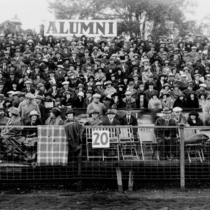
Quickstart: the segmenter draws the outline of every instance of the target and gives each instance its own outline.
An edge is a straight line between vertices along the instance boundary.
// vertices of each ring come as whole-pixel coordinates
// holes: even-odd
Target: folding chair
[[[186,143],[185,145],[186,151],[188,158],[188,159],[190,163],[192,162],[191,159],[191,154],[194,154],[196,158],[197,155],[201,163],[202,163],[204,159],[205,161],[203,150],[203,144],[201,143]],[[188,129],[184,129],[184,140],[187,139],[196,134],[196,129],[186,128]]]
[[[96,148],[92,148],[92,131],[94,130],[98,130],[102,128],[86,128],[86,142],[87,158],[88,162],[90,158],[101,159],[103,158],[103,149]]]
[[[103,130],[107,130],[109,131],[110,143],[110,148],[107,148],[103,149],[103,160],[108,159],[115,159],[119,160],[120,159],[119,144],[119,128],[115,127],[105,127],[107,128],[102,128]]]
[[[119,137],[121,153],[123,160],[129,159],[134,159],[139,160],[139,157],[137,152],[136,145],[134,141],[133,129],[128,127],[124,127],[126,128],[120,128],[120,132]]]
[[[142,159],[145,160],[145,155],[146,151],[145,150],[145,146],[149,146],[149,150],[152,154],[152,159],[154,156],[156,152],[157,155],[157,160],[159,160],[159,151],[157,149],[157,142],[155,138],[154,131],[154,129],[152,128],[147,129],[143,128],[138,128],[138,133],[140,141],[141,149]],[[153,146],[155,145],[155,150],[153,150]]]

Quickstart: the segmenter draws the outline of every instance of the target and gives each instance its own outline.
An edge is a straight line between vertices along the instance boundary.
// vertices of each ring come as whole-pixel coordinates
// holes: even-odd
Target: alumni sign
[[[55,21],[46,21],[45,24],[45,36],[53,35],[54,36],[74,36],[72,35],[80,36],[84,35],[93,37],[100,36],[112,37],[117,36],[117,23],[116,21],[108,20],[57,20]]]

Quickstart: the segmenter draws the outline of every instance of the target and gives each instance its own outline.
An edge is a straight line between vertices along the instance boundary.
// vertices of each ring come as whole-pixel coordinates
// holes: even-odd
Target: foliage
[[[114,19],[118,20],[118,34],[124,33],[133,36],[145,36],[146,31],[150,31],[154,36],[163,35],[168,35],[172,34],[175,29],[180,30],[181,34],[185,34],[192,25],[192,23],[185,21],[184,9],[193,2],[188,0],[171,0],[173,1],[165,0],[54,0],[54,2],[49,2],[49,7],[52,12],[54,12],[56,18],[61,19]]]

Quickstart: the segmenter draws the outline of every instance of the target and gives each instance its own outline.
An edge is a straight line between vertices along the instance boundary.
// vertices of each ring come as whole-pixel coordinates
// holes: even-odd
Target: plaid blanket
[[[66,137],[65,131],[63,126],[38,126],[38,139],[39,137],[37,148],[38,146],[37,153],[37,164],[40,165],[63,165],[67,164],[68,160],[68,143]]]

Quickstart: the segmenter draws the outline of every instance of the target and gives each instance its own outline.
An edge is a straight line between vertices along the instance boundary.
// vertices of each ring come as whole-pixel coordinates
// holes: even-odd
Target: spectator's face
[[[109,119],[113,119],[114,118],[114,114],[109,114],[107,115]]]
[[[93,113],[92,116],[93,119],[97,119],[98,118],[98,114],[97,113]]]
[[[91,98],[92,94],[88,93],[86,93],[86,97],[89,98]]]
[[[196,116],[192,115],[190,116],[191,120],[195,120],[196,118]]]
[[[92,100],[94,100],[94,102],[98,103],[100,99],[101,98],[96,97]]]
[[[31,99],[26,99],[28,104],[31,104],[33,100]]]
[[[36,121],[38,117],[36,116],[38,115],[34,115],[32,116],[31,117],[31,121]]]
[[[131,99],[131,95],[126,95],[126,99]]]
[[[67,113],[67,118],[70,120],[74,118],[73,113],[69,113],[68,115]]]
[[[126,111],[126,115],[129,116],[131,115],[131,111]]]

